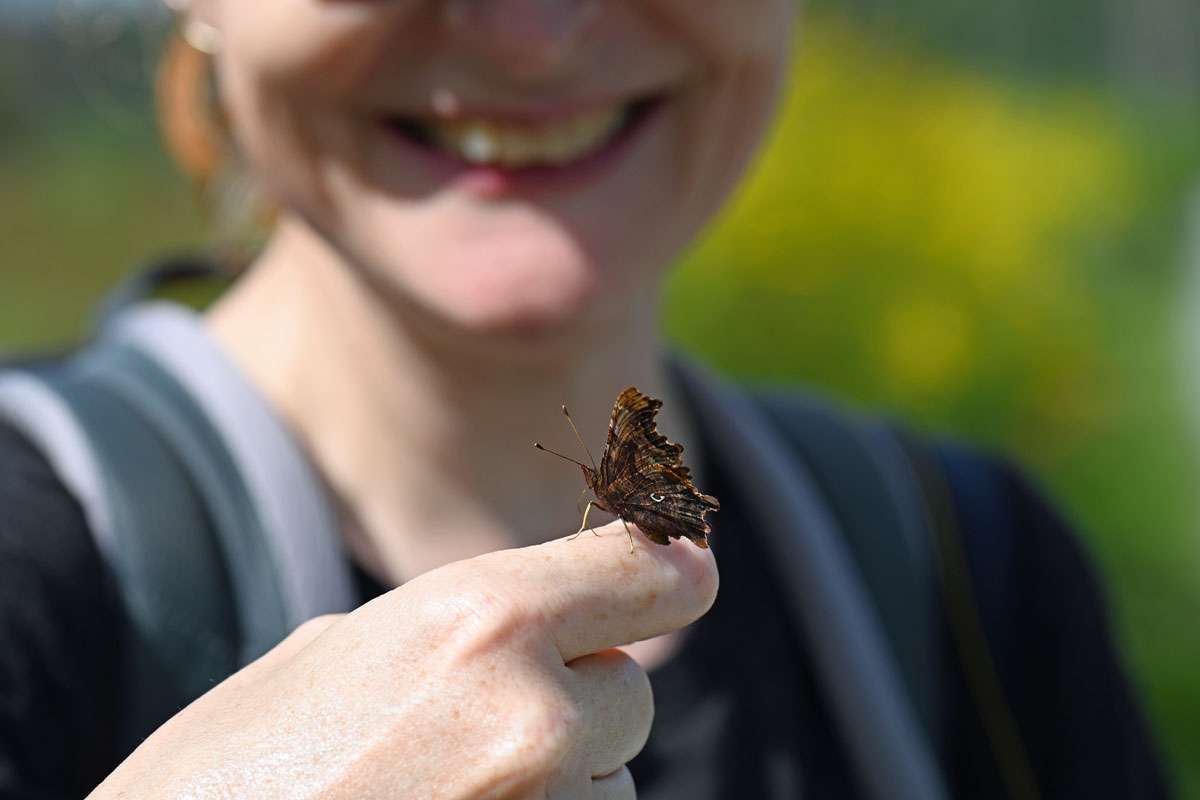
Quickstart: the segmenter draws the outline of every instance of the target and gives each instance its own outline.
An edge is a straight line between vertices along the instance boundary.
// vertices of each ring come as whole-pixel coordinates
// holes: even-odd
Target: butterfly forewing
[[[606,486],[632,473],[646,468],[652,464],[668,464],[683,468],[686,477],[688,473],[681,460],[683,447],[670,441],[657,431],[654,418],[662,405],[661,401],[643,394],[634,387],[629,387],[620,393],[614,405],[605,447],[601,460],[599,479]]]
[[[706,512],[720,508],[717,499],[699,492],[691,481],[690,472],[682,462],[683,447],[666,439],[656,428],[655,417],[663,402],[630,387],[619,394],[614,406],[605,447],[598,470],[588,478],[597,497],[608,510],[640,528],[652,542],[666,545],[670,538],[685,537],[702,547],[708,547],[707,534],[712,530],[704,518]]]

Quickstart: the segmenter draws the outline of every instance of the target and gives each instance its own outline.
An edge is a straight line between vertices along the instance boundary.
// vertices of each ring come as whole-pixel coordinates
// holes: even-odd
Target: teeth
[[[537,125],[502,122],[478,118],[447,120],[425,120],[423,124],[435,145],[471,163],[516,168],[540,164],[561,165],[577,159],[596,149],[611,137],[621,125],[625,115],[622,107],[614,107],[582,114],[563,121]]]

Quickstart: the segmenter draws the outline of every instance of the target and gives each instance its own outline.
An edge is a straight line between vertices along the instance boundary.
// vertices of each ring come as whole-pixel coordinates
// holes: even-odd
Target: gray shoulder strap
[[[230,579],[230,559],[222,557],[205,503],[186,469],[159,428],[148,424],[138,407],[127,401],[109,379],[121,377],[110,359],[128,355],[90,348],[85,354],[40,371],[38,375],[9,373],[0,381],[0,415],[33,440],[80,503],[124,612],[116,634],[121,642],[120,691],[123,701],[112,732],[119,753],[127,753],[169,716],[237,668],[244,626],[239,624]],[[243,518],[253,514],[242,501]]]
[[[807,467],[780,442],[760,411],[747,397],[688,364],[680,364],[678,373],[702,427],[740,485],[780,562],[795,574],[783,587],[799,616],[823,688],[867,797],[894,800],[939,800],[948,797],[932,747],[902,684],[898,667],[866,588],[838,531],[836,520],[815,486]]]
[[[243,375],[209,337],[197,315],[181,306],[154,301],[115,316],[92,349],[124,353],[124,363],[143,362],[143,370],[116,370],[123,396],[144,412],[174,408],[178,403],[146,389],[145,374],[160,373],[203,416],[203,428],[213,430],[233,463],[261,525],[269,555],[279,579],[285,626],[289,629],[317,615],[351,610],[356,603],[356,594],[326,490],[293,437]],[[112,557],[116,539],[111,501],[105,491],[105,470],[87,426],[53,385],[32,373],[16,370],[0,373],[0,416],[10,420],[37,444],[72,494],[78,499],[103,555]],[[86,348],[77,372],[98,373]],[[160,413],[160,427],[168,437],[180,427]],[[111,384],[115,377],[107,372],[99,378]]]
[[[89,346],[43,370],[0,372],[0,417],[15,425],[39,448],[80,505],[126,611],[122,635],[122,713],[115,732],[121,752],[127,752],[170,715],[236,669],[272,647],[300,622],[318,614],[352,609],[356,598],[324,489],[295,442],[261,399],[209,339],[192,313],[164,304],[126,311]]]
[[[9,421],[38,447],[65,486],[79,502],[102,557],[111,564],[114,560],[115,540],[113,513],[104,485],[103,473],[88,435],[67,402],[43,380],[33,374],[16,370],[0,373],[0,418]]]
[[[139,350],[173,378],[201,408],[233,459],[259,516],[280,581],[287,624],[291,627],[320,614],[349,611],[356,605],[356,592],[327,491],[296,441],[256,389],[209,337],[199,316],[184,307],[164,302],[151,302],[116,317],[105,330],[104,339]]]

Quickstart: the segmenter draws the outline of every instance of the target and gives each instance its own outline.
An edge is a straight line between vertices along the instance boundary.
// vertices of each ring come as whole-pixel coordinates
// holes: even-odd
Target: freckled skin
[[[708,610],[716,594],[717,576],[711,553],[684,543],[654,548],[630,560],[623,526],[618,522],[598,529],[599,536],[489,554],[429,572],[347,615],[320,618],[301,627],[285,642],[196,701],[155,733],[93,793],[92,799],[269,797],[374,798],[416,797],[455,800],[541,796],[588,797],[590,778],[617,772],[644,744],[654,712],[648,681],[640,665],[613,646],[651,638],[684,626]],[[531,629],[530,619],[554,620],[552,625]],[[462,613],[482,596],[481,613]]]

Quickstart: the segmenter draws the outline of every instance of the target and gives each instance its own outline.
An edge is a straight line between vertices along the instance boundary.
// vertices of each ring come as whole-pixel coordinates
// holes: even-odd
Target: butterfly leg
[[[567,538],[568,540],[572,540],[579,536],[585,529],[588,529],[587,522],[588,514],[595,503],[593,501],[589,501],[586,506],[583,515],[583,520],[580,529],[574,534]],[[599,535],[592,529],[593,534],[597,536]]]
[[[585,487],[581,492],[577,500],[577,512],[582,513],[582,512],[578,507],[578,502],[583,499],[586,494],[590,489],[589,487]]]
[[[621,520],[624,526],[626,531],[629,538],[630,546],[630,553],[632,554],[634,551],[634,542],[631,531],[628,525],[623,518]]]

